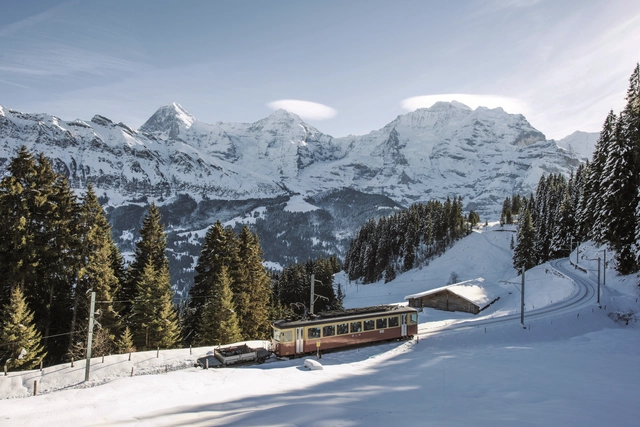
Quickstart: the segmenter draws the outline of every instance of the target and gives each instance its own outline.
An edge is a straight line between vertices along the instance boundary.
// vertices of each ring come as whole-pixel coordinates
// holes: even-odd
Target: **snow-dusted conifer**
[[[535,248],[535,238],[536,234],[533,225],[530,214],[528,209],[525,209],[521,216],[521,219],[518,227],[517,240],[513,256],[513,266],[518,270],[522,268],[529,269],[537,265],[537,258]]]
[[[196,345],[213,345],[234,343],[242,340],[242,335],[234,305],[229,274],[226,266],[221,266],[220,274],[216,277],[211,294],[202,307],[202,314],[199,322],[196,326]]]
[[[9,370],[28,370],[37,367],[46,355],[41,340],[41,334],[35,329],[33,312],[29,310],[20,286],[16,286],[13,290],[9,301],[2,309],[0,320],[0,360],[0,364],[6,364]]]
[[[244,226],[237,240],[238,248],[238,271],[235,277],[236,283],[231,283],[234,291],[234,301],[242,336],[245,340],[266,339],[270,334],[270,323],[269,319],[270,307],[270,282],[263,264],[263,255],[258,236],[250,231],[248,227]]]

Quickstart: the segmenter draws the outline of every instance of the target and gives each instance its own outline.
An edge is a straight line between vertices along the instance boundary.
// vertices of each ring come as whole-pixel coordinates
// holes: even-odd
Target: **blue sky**
[[[501,106],[510,113],[521,113],[549,138],[561,138],[576,130],[599,131],[609,110],[620,111],[633,68],[640,58],[640,1],[485,0],[467,1],[328,1],[187,1],[110,1],[0,0],[0,105],[26,112],[48,112],[66,120],[89,119],[96,113],[137,128],[161,106],[176,101],[197,118],[209,124],[218,121],[253,122],[269,115],[274,108],[286,107],[323,132],[336,136],[367,133],[384,126],[398,115],[440,100],[457,100],[470,105]]]

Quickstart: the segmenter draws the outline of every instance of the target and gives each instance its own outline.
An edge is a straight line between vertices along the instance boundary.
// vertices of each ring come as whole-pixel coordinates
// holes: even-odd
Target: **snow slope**
[[[91,381],[83,384],[84,362],[76,362],[75,372],[66,366],[0,377],[0,393],[6,398],[19,389],[29,395],[34,378],[59,390],[39,396],[0,400],[0,426],[80,425],[191,426],[233,425],[270,426],[382,426],[399,424],[461,426],[568,426],[635,425],[640,414],[636,396],[640,377],[637,361],[640,356],[640,331],[632,315],[630,325],[610,319],[609,312],[638,311],[637,277],[618,277],[612,269],[607,269],[607,286],[602,289],[602,309],[595,304],[594,294],[598,255],[603,248],[583,245],[577,259],[586,272],[569,267],[568,262],[540,266],[527,272],[525,330],[520,324],[518,316],[501,323],[519,310],[519,278],[507,270],[508,233],[493,227],[466,238],[426,268],[406,274],[386,286],[375,284],[348,289],[347,302],[354,307],[358,297],[365,303],[401,301],[404,294],[444,284],[453,270],[463,277],[484,275],[504,287],[504,297],[478,316],[427,310],[420,314],[420,338],[405,342],[394,342],[325,354],[320,360],[323,370],[307,370],[302,359],[284,361],[270,360],[262,365],[206,370],[191,367],[174,371],[208,352],[211,348],[188,349],[156,352],[134,353],[130,363],[124,355],[92,360]],[[576,305],[554,309],[560,299],[574,298],[585,282],[592,291]],[[472,251],[472,246],[484,242],[488,245],[482,250]],[[530,314],[554,308],[543,316]],[[497,272],[490,278],[492,261]],[[136,371],[130,378],[131,365]]]

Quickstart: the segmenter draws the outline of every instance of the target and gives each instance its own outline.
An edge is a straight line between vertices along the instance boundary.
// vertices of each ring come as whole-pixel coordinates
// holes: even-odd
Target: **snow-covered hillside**
[[[426,308],[419,316],[419,337],[411,341],[380,344],[326,354],[319,360],[323,370],[307,370],[301,358],[287,361],[270,360],[262,365],[206,370],[188,367],[196,358],[211,352],[211,348],[186,349],[133,354],[130,362],[127,354],[92,360],[91,380],[84,384],[84,362],[21,373],[0,377],[0,395],[26,398],[0,400],[0,424],[6,426],[73,425],[201,426],[224,425],[287,426],[365,426],[404,423],[414,425],[543,426],[592,425],[634,425],[640,415],[636,393],[640,378],[637,361],[640,356],[640,331],[637,320],[638,302],[637,277],[618,277],[612,269],[606,269],[600,308],[596,303],[597,258],[603,248],[582,244],[580,254],[571,256],[585,271],[575,269],[566,260],[538,266],[526,273],[525,329],[519,322],[520,281],[508,264],[510,233],[495,226],[475,233],[455,244],[454,248],[423,269],[405,274],[393,282],[346,288],[348,306],[401,301],[409,293],[442,286],[454,270],[461,279],[484,276],[486,284],[503,287],[501,299],[478,315],[442,312]],[[39,397],[30,396],[34,380],[38,380]]]

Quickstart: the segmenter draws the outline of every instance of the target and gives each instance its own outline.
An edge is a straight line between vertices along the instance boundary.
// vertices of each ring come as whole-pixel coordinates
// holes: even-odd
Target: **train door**
[[[407,336],[407,314],[402,314],[401,317],[401,336],[403,337]]]
[[[296,354],[305,352],[304,351],[303,327],[299,327],[297,328],[296,329],[296,342],[295,340],[296,346]]]

